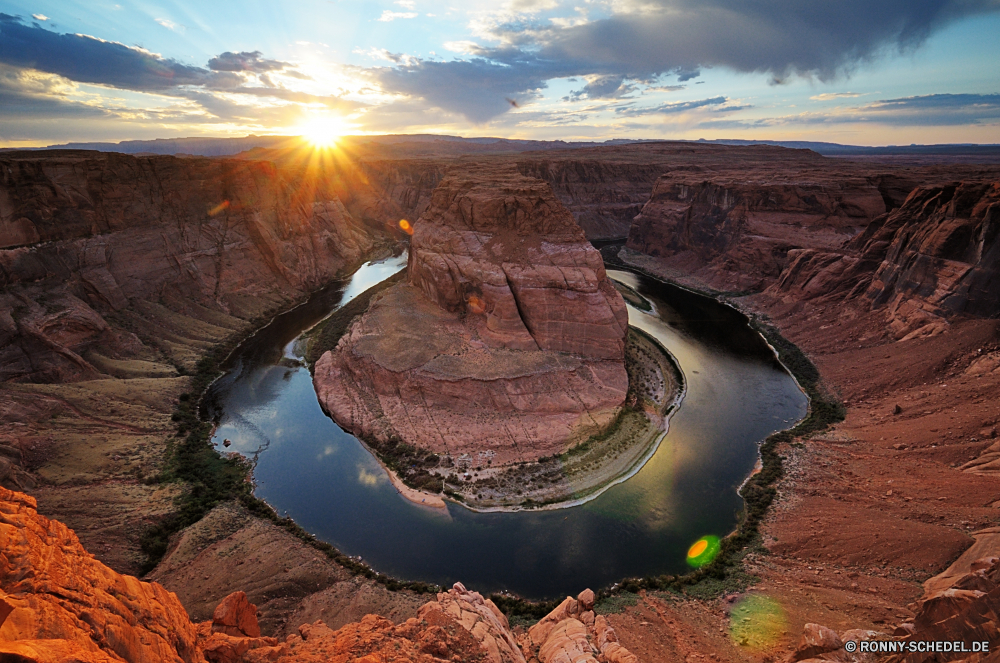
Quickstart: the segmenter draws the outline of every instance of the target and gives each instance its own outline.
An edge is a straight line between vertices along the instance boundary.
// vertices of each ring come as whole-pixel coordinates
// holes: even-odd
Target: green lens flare
[[[767,595],[749,595],[737,603],[730,612],[730,634],[735,645],[756,650],[766,650],[776,646],[788,627],[785,611],[777,601]]]
[[[689,549],[687,555],[687,563],[694,568],[699,568],[713,561],[720,551],[720,541],[718,537],[712,535],[708,535],[697,540]]]

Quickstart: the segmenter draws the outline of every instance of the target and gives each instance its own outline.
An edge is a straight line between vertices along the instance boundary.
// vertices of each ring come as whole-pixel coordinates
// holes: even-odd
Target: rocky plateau
[[[294,152],[254,151],[232,159],[140,157],[73,151],[0,154],[0,483],[14,490],[0,494],[0,651],[11,660],[426,660],[643,660],[694,663],[817,659],[862,663],[835,644],[849,638],[997,640],[996,598],[1000,481],[1000,342],[996,277],[999,166],[834,160],[803,150],[674,142],[517,154],[370,153],[328,164]],[[146,582],[127,576],[141,569],[140,532],[175,513],[185,482],[157,482],[178,427],[171,417],[207,350],[252,330],[268,314],[294,304],[387,241],[399,240],[399,219],[413,220],[410,281],[377,300],[344,340],[344,362],[370,385],[407,365],[425,390],[498,370],[490,356],[550,357],[534,365],[559,376],[602,375],[591,367],[619,364],[623,338],[578,331],[579,318],[532,317],[517,306],[551,298],[551,277],[569,256],[583,302],[597,301],[598,319],[619,322],[618,310],[602,289],[603,265],[584,248],[586,238],[629,237],[619,258],[652,274],[710,293],[775,326],[817,365],[825,390],[846,405],[846,419],[833,428],[780,446],[784,473],[759,541],[733,580],[708,592],[624,594],[610,611],[584,593],[530,628],[514,627],[485,598],[458,586],[429,600],[411,591],[393,591],[339,565],[274,523],[227,501],[171,539],[168,552]],[[553,232],[551,246],[483,227],[479,204],[499,218]],[[745,631],[740,610],[756,601],[775,607],[763,629]],[[381,323],[424,329],[408,343],[379,347]],[[463,351],[426,369],[438,334],[449,334]],[[477,178],[478,168],[494,169],[515,193],[501,199]],[[374,387],[348,414],[382,406]],[[388,370],[370,357],[384,353],[398,363]],[[532,392],[519,373],[503,378]],[[553,342],[570,329],[576,346]],[[560,434],[579,424],[566,418]]]
[[[360,437],[384,444],[392,440],[423,448],[456,461],[472,457],[478,466],[486,453],[492,465],[505,465],[553,455],[609,425],[618,413],[629,387],[623,357],[627,322],[626,305],[605,274],[603,262],[567,209],[557,201],[548,183],[521,175],[511,168],[465,167],[449,172],[435,190],[428,208],[414,225],[406,282],[381,293],[335,348],[316,362],[314,379],[321,402],[337,422]]]

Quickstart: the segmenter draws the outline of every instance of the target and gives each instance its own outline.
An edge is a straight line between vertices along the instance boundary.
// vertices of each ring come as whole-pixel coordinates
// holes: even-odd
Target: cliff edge
[[[624,360],[627,313],[624,302],[606,275],[601,258],[547,183],[520,175],[511,167],[467,167],[450,171],[434,192],[428,209],[414,225],[407,283],[392,287],[373,300],[370,309],[352,325],[334,350],[323,355],[316,364],[314,380],[321,402],[337,422],[360,437],[381,444],[406,444],[473,465],[507,465],[555,454],[614,421],[629,389]]]

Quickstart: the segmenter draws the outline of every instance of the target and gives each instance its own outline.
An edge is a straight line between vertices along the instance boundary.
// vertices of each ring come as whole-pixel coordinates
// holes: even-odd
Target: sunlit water
[[[584,505],[555,511],[480,514],[450,503],[446,514],[414,504],[399,496],[372,455],[321,411],[308,370],[299,364],[298,335],[339,305],[405,266],[405,256],[361,267],[349,282],[319,294],[308,304],[280,317],[245,344],[231,360],[228,373],[213,386],[208,403],[209,412],[220,421],[214,441],[232,440],[231,450],[258,457],[256,494],[316,536],[396,577],[447,584],[457,581],[484,592],[506,589],[531,598],[554,597],[607,585],[628,576],[684,572],[687,548],[704,534],[725,535],[734,528],[743,503],[736,491],[757,460],[757,444],[771,432],[788,427],[806,413],[807,399],[740,313],[707,298],[627,272],[609,271],[609,275],[634,287],[656,306],[651,315],[629,307],[629,322],[655,336],[678,359],[687,381],[687,394],[657,452],[635,476]]]

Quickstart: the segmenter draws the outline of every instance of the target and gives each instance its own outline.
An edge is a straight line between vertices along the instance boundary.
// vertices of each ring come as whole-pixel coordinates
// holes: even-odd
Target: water
[[[629,308],[630,323],[657,337],[676,357],[687,379],[688,392],[657,452],[635,476],[584,505],[555,511],[481,514],[450,503],[446,513],[416,505],[399,496],[374,458],[354,437],[341,430],[319,407],[308,370],[300,364],[299,334],[335,307],[406,266],[404,256],[361,267],[350,282],[327,290],[308,304],[279,318],[252,338],[231,360],[228,373],[213,386],[207,408],[220,421],[214,441],[232,440],[232,449],[250,456],[258,453],[256,494],[309,531],[350,555],[361,555],[373,568],[400,578],[448,585],[458,580],[481,592],[508,590],[530,598],[551,598],[608,585],[628,576],[684,572],[686,549],[703,534],[724,535],[733,530],[743,503],[736,491],[757,460],[757,444],[772,432],[788,427],[806,413],[807,399],[741,314],[712,300],[635,274],[609,270],[609,275],[634,287],[655,305],[652,314]]]

